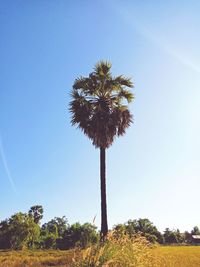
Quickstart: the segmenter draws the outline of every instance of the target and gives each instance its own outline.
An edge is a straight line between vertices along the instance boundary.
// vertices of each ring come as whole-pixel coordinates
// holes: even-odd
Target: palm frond
[[[110,62],[106,61],[101,61],[96,64],[94,69],[96,74],[100,76],[109,76],[110,74],[110,70],[112,66],[112,64]]]
[[[73,88],[75,90],[81,90],[83,94],[88,95],[95,95],[97,91],[98,87],[98,81],[96,76],[92,73],[91,73],[89,77],[90,78],[85,77],[81,77],[76,79],[74,83]]]
[[[125,98],[128,102],[128,103],[132,102],[134,98],[134,94],[129,91],[130,90],[122,89],[119,93],[119,97]]]
[[[133,88],[134,86],[133,81],[132,83],[131,78],[123,77],[125,76],[122,75],[118,76],[114,78],[114,82],[123,86],[130,87],[128,88]]]
[[[71,94],[72,101],[70,103],[71,121],[72,125],[77,125],[92,141],[95,147],[101,147],[108,148],[113,142],[116,136],[123,135],[132,122],[133,122],[132,115],[128,109],[128,106],[124,105],[124,99],[129,103],[134,99],[134,94],[127,89],[133,87],[133,84],[130,78],[127,78],[122,75],[113,78],[110,71],[111,67],[111,63],[104,61],[100,61],[95,67],[94,72],[91,72],[88,77],[80,77],[75,80]]]
[[[85,78],[81,76],[82,77],[80,77],[76,79],[75,80],[74,84],[73,85],[73,89],[77,89],[75,90],[80,89],[84,89],[86,86],[87,85],[86,78]]]

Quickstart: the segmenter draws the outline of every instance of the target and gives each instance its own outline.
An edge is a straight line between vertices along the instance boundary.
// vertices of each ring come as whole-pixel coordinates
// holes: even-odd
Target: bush
[[[49,234],[45,236],[44,236],[40,244],[41,248],[46,249],[54,249],[56,248],[56,244],[57,236],[53,234]]]
[[[38,225],[34,222],[33,218],[32,218],[26,214],[22,213],[16,213],[8,220],[2,221],[0,224],[0,248],[3,249],[16,249],[33,248],[35,243],[38,241],[40,233],[40,229]]]
[[[89,223],[86,223],[82,225],[79,223],[74,223],[76,224],[72,224],[65,232],[63,236],[63,239],[58,239],[57,242],[57,247],[60,249],[68,249],[76,247],[84,248],[92,244],[94,244],[98,242],[99,236],[96,230],[96,226],[93,225]]]

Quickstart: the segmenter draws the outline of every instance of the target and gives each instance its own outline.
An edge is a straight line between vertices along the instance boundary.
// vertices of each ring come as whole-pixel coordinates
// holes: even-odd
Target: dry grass
[[[145,267],[150,266],[149,264],[152,260],[152,256],[151,251],[152,245],[143,237],[138,235],[131,239],[125,235],[121,235],[120,238],[117,238],[114,232],[108,236],[107,242],[103,245],[98,245],[90,247],[82,252],[77,259],[75,257],[73,267],[106,267],[123,267],[127,266],[138,267]]]
[[[65,251],[51,250],[47,250],[49,251],[0,251],[0,267],[33,267],[60,266],[58,267],[65,266],[70,266],[74,257],[75,254],[77,258],[78,251],[77,253],[75,250]]]
[[[155,267],[200,267],[200,246],[167,246],[165,247],[161,246],[151,251],[154,258],[156,261]]]
[[[142,237],[138,236],[133,239],[129,239],[125,236],[124,236],[117,240],[112,234],[109,238],[107,243],[103,246],[98,245],[90,247],[84,250],[78,250],[60,251],[56,250],[40,251],[0,251],[0,267],[39,267],[56,266],[62,267],[66,266],[73,267],[148,267],[200,267],[200,247],[182,246],[160,246],[154,247]]]

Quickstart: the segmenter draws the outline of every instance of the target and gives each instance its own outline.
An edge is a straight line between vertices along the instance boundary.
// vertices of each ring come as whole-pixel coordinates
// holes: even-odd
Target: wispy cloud
[[[198,73],[200,73],[200,64],[197,63],[189,57],[189,55],[184,54],[184,55],[176,48],[171,44],[167,43],[163,38],[163,37],[162,33],[157,34],[151,29],[143,22],[142,23],[142,19],[137,17],[134,12],[132,12],[123,5],[114,5],[117,10],[117,11],[130,27],[134,28],[135,31],[144,38],[162,50],[167,54],[182,64],[189,68]]]
[[[9,168],[8,165],[6,157],[4,150],[3,143],[1,136],[1,133],[0,136],[0,156],[2,160],[4,168],[5,168],[6,175],[8,179],[12,189],[16,194],[17,192],[16,187],[13,179]]]

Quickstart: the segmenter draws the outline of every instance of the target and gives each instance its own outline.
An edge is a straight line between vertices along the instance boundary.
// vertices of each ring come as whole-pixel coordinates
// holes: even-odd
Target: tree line
[[[100,233],[94,224],[88,223],[81,224],[78,222],[70,225],[66,217],[56,217],[46,223],[40,224],[43,217],[43,207],[39,205],[31,207],[29,211],[26,213],[19,212],[11,216],[11,217],[0,222],[0,249],[13,249],[17,250],[22,249],[58,249],[65,250],[77,247],[84,248],[88,246],[99,242],[100,238]],[[123,224],[118,224],[113,227],[113,229],[118,236],[125,233],[132,238],[135,234],[140,234],[148,239],[147,240],[153,243],[168,244],[191,244],[192,241],[191,236],[200,234],[200,230],[196,225],[191,232],[180,233],[179,229],[171,230],[167,227],[162,234],[150,220],[146,219],[139,219],[137,220],[130,220]]]

